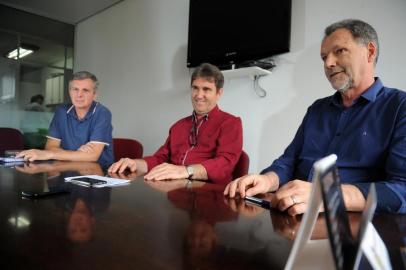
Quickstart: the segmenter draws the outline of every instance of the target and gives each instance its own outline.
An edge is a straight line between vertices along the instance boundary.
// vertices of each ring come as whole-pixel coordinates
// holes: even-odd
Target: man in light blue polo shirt
[[[95,100],[98,94],[97,92],[98,82],[96,76],[89,72],[85,71],[74,73],[69,83],[69,93],[72,104],[63,105],[57,108],[49,129],[45,150],[40,150],[34,149],[23,151],[16,156],[30,161],[39,160],[48,160],[52,159],[59,160],[84,161],[97,161],[103,166],[109,165],[114,161],[112,147],[112,126],[111,122],[112,118],[111,113],[108,109]]]

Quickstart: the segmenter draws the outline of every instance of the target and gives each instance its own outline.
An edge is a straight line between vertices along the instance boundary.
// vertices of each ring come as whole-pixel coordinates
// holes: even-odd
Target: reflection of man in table
[[[95,215],[105,211],[109,208],[110,200],[111,188],[93,188],[77,186],[71,186],[71,195],[66,197],[65,205],[70,211],[67,228],[67,237],[73,242],[81,243],[90,241],[93,237],[94,233],[94,227],[96,222]]]
[[[191,179],[210,180],[217,183],[228,183],[232,178],[232,173],[242,151],[242,126],[240,118],[222,111],[218,108],[217,104],[223,92],[224,77],[218,68],[209,64],[203,64],[196,68],[191,77],[191,99],[194,111],[192,115],[178,121],[170,128],[169,135],[165,143],[153,156],[149,156],[142,159],[134,159],[125,158],[120,160],[109,168],[109,172],[124,172],[127,168],[132,171],[148,172],[144,178],[148,180],[162,180],[187,178]]]
[[[190,219],[190,223],[187,229],[184,240],[185,264],[193,268],[197,268],[209,265],[215,260],[218,260],[217,256],[221,248],[217,246],[218,236],[215,227],[215,223],[231,221],[237,219],[238,213],[231,210],[229,206],[224,201],[224,197],[222,193],[225,186],[221,185],[207,184],[203,182],[196,181],[192,182],[185,180],[164,181],[147,181],[151,186],[158,189],[167,191],[168,199],[178,208],[188,212]],[[173,182],[175,189],[168,188]]]
[[[103,176],[104,174],[100,164],[93,162],[56,161],[55,161],[50,162],[42,162],[28,163],[21,166],[16,166],[15,169],[20,172],[28,174],[39,174],[44,173],[46,176],[46,183],[36,183],[38,184],[47,185],[43,188],[50,188],[57,185],[68,185],[70,193],[55,198],[56,204],[69,211],[67,230],[67,236],[71,241],[80,243],[90,241],[93,237],[95,221],[95,215],[105,211],[109,207],[111,188],[94,188],[84,187],[72,184],[66,184],[63,179],[66,177],[81,175],[98,175]]]
[[[195,181],[190,184],[184,185],[185,186],[168,192],[168,198],[176,207],[184,210],[190,213],[192,219],[198,219],[203,220],[210,224],[214,224],[218,222],[236,219],[239,214],[235,212],[225,203],[223,194],[224,186],[211,184],[205,184],[201,182]],[[199,187],[196,185],[202,185]]]
[[[77,199],[71,212],[68,220],[67,233],[67,237],[73,242],[82,243],[90,241],[92,239],[93,235],[95,219],[90,211],[89,207],[87,207],[85,202],[81,199]]]
[[[51,122],[47,139],[45,150],[32,149],[21,152],[18,156],[30,161],[39,160],[48,160],[52,159],[59,160],[84,161],[97,161],[106,166],[113,163],[111,114],[108,109],[95,100],[97,96],[98,80],[91,72],[82,71],[74,74],[69,84],[69,93],[72,104],[68,104],[58,107]]]

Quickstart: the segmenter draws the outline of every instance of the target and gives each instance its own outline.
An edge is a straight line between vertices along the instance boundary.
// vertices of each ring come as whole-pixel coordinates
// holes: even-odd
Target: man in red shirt
[[[145,180],[157,180],[180,179],[186,178],[191,179],[210,180],[217,183],[229,183],[232,179],[232,173],[242,151],[242,126],[240,118],[222,111],[218,108],[217,104],[223,92],[224,77],[218,68],[208,63],[204,63],[195,69],[191,77],[191,99],[194,110],[193,114],[178,121],[170,128],[169,135],[164,145],[160,147],[154,155],[138,159],[122,158],[108,169],[110,173],[122,173],[127,169],[133,172],[146,173]]]

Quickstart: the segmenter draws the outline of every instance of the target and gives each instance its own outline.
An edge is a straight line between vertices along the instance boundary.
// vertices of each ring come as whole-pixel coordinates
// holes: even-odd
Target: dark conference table
[[[91,174],[103,175],[103,171],[97,163],[53,161],[55,162],[32,163],[17,167],[0,167],[0,269],[271,269],[283,269],[300,223],[300,217],[290,217],[275,210],[269,210],[237,200],[226,199],[222,194],[224,186],[197,181],[178,180],[157,182],[144,180],[142,176],[130,175],[125,177],[133,179],[129,185],[110,188],[89,188],[67,183],[70,193],[54,195],[34,200],[23,198],[20,191],[38,190],[64,184],[64,177]],[[374,224],[388,248],[394,269],[404,269],[399,249],[406,238],[406,215],[375,215]],[[326,238],[327,234],[324,225],[324,219],[319,217],[312,239]],[[360,215],[355,213],[349,213],[352,229],[356,231]]]

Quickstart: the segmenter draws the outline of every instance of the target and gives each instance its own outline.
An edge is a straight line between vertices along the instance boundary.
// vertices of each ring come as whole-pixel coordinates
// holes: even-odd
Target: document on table
[[[81,175],[83,176],[67,177],[65,178],[65,182],[69,182],[83,186],[100,188],[103,187],[109,187],[127,185],[129,184],[130,180],[128,180],[96,175]],[[93,181],[88,181],[91,180]]]
[[[8,163],[9,162],[24,162],[24,158],[8,157],[0,157],[0,162]]]

